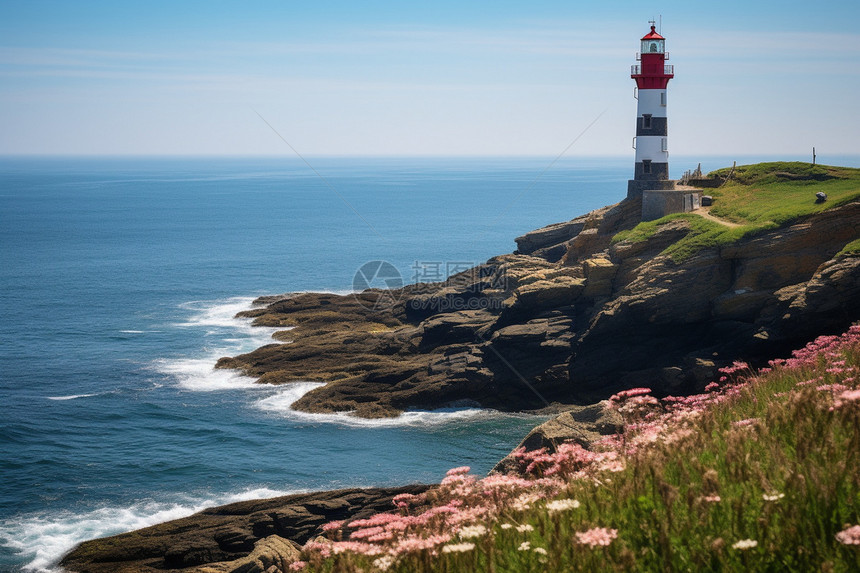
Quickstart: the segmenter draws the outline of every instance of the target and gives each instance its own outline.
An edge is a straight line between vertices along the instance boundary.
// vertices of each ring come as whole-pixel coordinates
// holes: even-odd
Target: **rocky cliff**
[[[703,248],[678,263],[664,251],[691,232],[690,219],[669,219],[644,240],[612,242],[617,233],[639,223],[640,204],[627,200],[564,223],[538,230],[517,239],[518,252],[496,257],[443,283],[411,285],[396,291],[369,290],[357,295],[299,294],[261,300],[266,306],[244,313],[260,325],[295,327],[279,335],[291,344],[269,345],[244,355],[219,360],[218,367],[237,368],[272,385],[307,379],[328,382],[300,399],[293,407],[310,412],[350,411],[365,417],[390,416],[410,408],[431,408],[468,403],[506,410],[531,410],[555,404],[592,404],[626,387],[647,385],[660,394],[699,391],[719,367],[738,359],[755,362],[783,354],[817,334],[839,332],[860,316],[860,256],[837,254],[859,235],[860,202],[854,201],[718,247]]]
[[[694,236],[694,217],[661,219],[651,232],[621,241],[618,233],[638,225],[642,205],[630,200],[518,237],[518,252],[494,258],[443,283],[411,285],[396,291],[370,290],[350,296],[309,293],[260,298],[255,310],[241,313],[261,325],[289,328],[275,335],[290,344],[271,344],[239,357],[220,359],[219,368],[238,368],[270,385],[317,379],[327,384],[305,395],[293,407],[310,412],[350,411],[363,417],[392,416],[407,408],[430,408],[467,403],[508,410],[545,409],[551,405],[566,411],[532,431],[521,444],[528,449],[551,448],[570,439],[586,446],[601,436],[617,432],[622,420],[598,401],[621,389],[645,385],[664,395],[700,391],[720,367],[738,359],[754,363],[785,354],[820,334],[839,333],[860,317],[860,201],[855,193],[833,207],[744,235],[737,240],[689,249],[684,257],[674,257],[666,250]],[[107,539],[84,543],[62,561],[69,571],[138,573],[169,570],[205,572],[280,572],[296,555],[295,545],[317,535],[326,520],[358,518],[390,507],[394,494],[424,492],[426,485],[396,489],[326,492],[235,504],[209,510],[188,518]],[[517,471],[517,462],[508,456],[495,471]]]

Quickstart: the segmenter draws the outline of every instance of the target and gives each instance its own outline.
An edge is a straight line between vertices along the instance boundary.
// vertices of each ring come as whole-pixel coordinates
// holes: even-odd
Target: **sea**
[[[291,410],[291,404],[318,384],[314,379],[282,386],[261,385],[237,372],[213,369],[216,360],[271,343],[273,330],[234,317],[261,295],[312,290],[349,294],[360,288],[433,280],[515,249],[514,237],[623,199],[632,169],[631,158],[305,158],[285,157],[0,157],[0,571],[57,571],[59,559],[81,541],[140,528],[234,501],[332,488],[385,486],[438,481],[450,467],[469,465],[476,474],[485,473],[543,418],[470,408],[407,412],[394,419],[366,420],[348,415],[305,414]],[[726,166],[738,158],[712,157],[672,163],[680,172],[701,162],[705,170]],[[362,271],[381,268],[382,262],[397,270],[377,278]],[[860,157],[841,157],[831,163],[860,166]]]

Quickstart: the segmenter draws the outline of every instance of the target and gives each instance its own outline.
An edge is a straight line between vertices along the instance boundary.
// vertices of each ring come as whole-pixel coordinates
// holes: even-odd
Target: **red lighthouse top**
[[[631,76],[636,82],[639,89],[665,89],[669,80],[673,78],[673,66],[664,64],[668,56],[665,50],[665,38],[656,31],[656,26],[652,24],[651,31],[641,39],[641,50],[637,57],[642,64],[632,66]]]
[[[660,40],[665,40],[665,38],[656,32],[656,26],[652,24],[650,33],[643,37],[642,40],[653,40],[651,39]]]

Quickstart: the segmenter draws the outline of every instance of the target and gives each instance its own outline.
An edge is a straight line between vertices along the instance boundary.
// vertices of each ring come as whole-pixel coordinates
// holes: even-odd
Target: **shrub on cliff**
[[[606,439],[591,451],[566,443],[554,451],[519,452],[522,475],[474,477],[464,468],[451,469],[438,488],[422,496],[398,496],[392,511],[359,521],[328,524],[326,537],[308,543],[292,571],[648,571],[689,570],[860,571],[860,325],[843,335],[823,337],[757,373],[741,362],[725,369],[704,395],[656,400],[647,389],[633,389],[614,396],[611,403],[628,421],[624,432]]]

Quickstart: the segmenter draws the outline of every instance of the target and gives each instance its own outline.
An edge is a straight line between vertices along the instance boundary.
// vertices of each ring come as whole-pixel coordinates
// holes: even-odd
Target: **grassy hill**
[[[627,421],[626,430],[588,451],[574,444],[562,445],[557,452],[520,452],[525,477],[495,476],[479,479],[468,474],[468,468],[454,468],[429,497],[402,496],[393,511],[344,526],[337,522],[327,528],[331,539],[309,542],[292,571],[537,571],[860,571],[860,325],[843,335],[823,337],[757,373],[741,362],[725,369],[704,395],[656,400],[643,388],[614,395],[610,403]]]
[[[666,251],[676,262],[680,262],[702,249],[727,244],[761,231],[781,227],[802,218],[849,202],[860,198],[860,169],[817,165],[799,162],[772,162],[721,169],[708,174],[708,177],[726,179],[731,172],[731,178],[721,187],[707,190],[715,202],[709,213],[735,226],[726,225],[695,213],[673,214],[654,221],[641,223],[633,229],[619,233],[612,241],[638,242],[651,237],[661,225],[680,219],[688,222],[691,231],[686,237],[669,247]],[[860,252],[860,243],[856,242],[845,248],[847,252]],[[825,192],[828,201],[816,203],[816,192]]]

